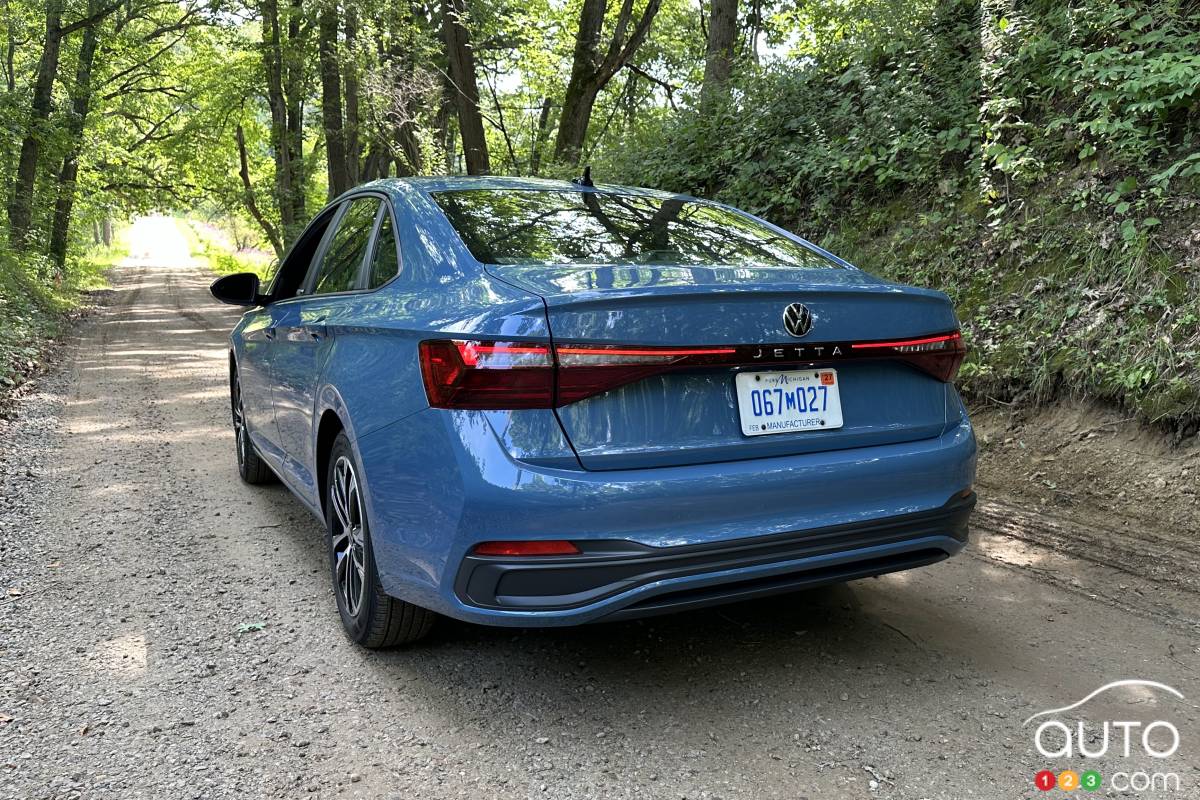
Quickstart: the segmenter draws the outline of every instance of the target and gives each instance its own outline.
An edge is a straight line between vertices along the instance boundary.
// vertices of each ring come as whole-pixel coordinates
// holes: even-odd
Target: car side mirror
[[[238,273],[220,277],[210,285],[210,292],[214,298],[223,303],[240,306],[250,306],[261,305],[267,303],[267,298],[259,294],[260,283],[258,276],[252,273]]]

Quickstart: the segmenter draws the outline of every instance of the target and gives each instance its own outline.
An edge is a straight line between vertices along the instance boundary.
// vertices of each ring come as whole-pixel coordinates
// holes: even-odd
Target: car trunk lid
[[[714,348],[736,351],[737,365],[714,365],[661,372],[557,408],[557,417],[585,469],[604,470],[672,466],[816,452],[903,442],[938,436],[946,425],[947,383],[895,357],[897,348],[856,349],[866,343],[894,344],[958,330],[949,300],[941,293],[883,282],[855,269],[791,269],[732,267],[488,265],[494,276],[541,295],[545,303],[552,338],[560,354],[586,345],[636,347]],[[737,372],[793,371],[834,370],[841,400],[842,426],[832,430],[810,430],[750,436],[743,433],[735,384]],[[803,337],[790,336],[784,325],[785,308],[801,302],[811,315],[811,329]]]

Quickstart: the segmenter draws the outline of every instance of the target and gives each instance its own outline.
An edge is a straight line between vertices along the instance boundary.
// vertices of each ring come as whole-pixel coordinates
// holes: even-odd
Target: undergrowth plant
[[[710,113],[682,112],[654,128],[638,130],[604,154],[597,171],[618,180],[715,197],[770,217],[881,277],[939,287],[954,298],[971,350],[960,383],[977,400],[1045,402],[1066,396],[1102,398],[1182,433],[1195,433],[1200,414],[1200,2],[1162,2],[953,0],[864,3],[873,18],[842,20],[835,0],[810,3],[810,35],[787,60],[740,71],[729,104]]]

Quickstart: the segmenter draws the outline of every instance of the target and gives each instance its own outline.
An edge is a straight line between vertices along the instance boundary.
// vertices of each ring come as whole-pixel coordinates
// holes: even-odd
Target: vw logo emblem
[[[794,303],[787,306],[783,315],[784,328],[791,336],[802,337],[810,332],[813,322],[813,317],[808,307],[801,303]]]

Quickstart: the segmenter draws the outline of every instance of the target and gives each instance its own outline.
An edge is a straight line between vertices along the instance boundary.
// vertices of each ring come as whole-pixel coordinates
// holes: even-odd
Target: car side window
[[[313,260],[318,250],[326,230],[336,214],[336,207],[327,209],[308,226],[278,266],[271,283],[269,293],[273,301],[288,299],[300,293],[311,270]]]
[[[367,289],[373,289],[378,288],[398,274],[402,268],[400,263],[396,238],[391,215],[384,209],[376,238],[368,276]]]
[[[373,196],[352,200],[343,215],[322,257],[311,293],[315,295],[347,291],[357,288],[357,281],[369,243],[371,232],[381,201]]]

